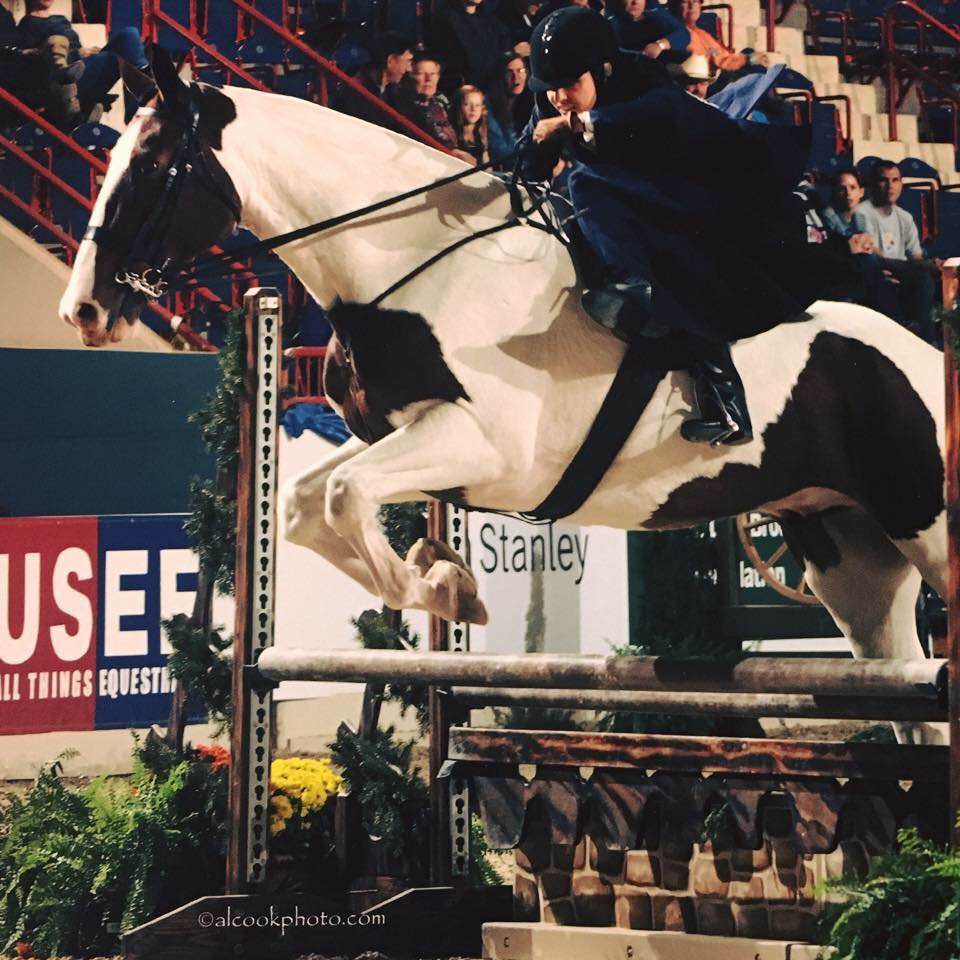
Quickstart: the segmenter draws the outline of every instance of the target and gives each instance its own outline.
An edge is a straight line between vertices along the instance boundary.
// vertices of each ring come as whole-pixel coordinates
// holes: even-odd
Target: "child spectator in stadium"
[[[482,0],[449,0],[438,12],[434,20],[433,37],[435,46],[444,59],[446,66],[445,83],[448,90],[460,84],[472,84],[484,90],[489,89],[495,81],[500,56],[510,45],[510,34],[503,22],[494,15],[482,9]]]
[[[895,162],[880,160],[873,167],[870,199],[860,203],[853,215],[852,222],[857,233],[869,233],[890,283],[884,284],[887,297],[893,301],[893,309],[887,309],[884,303],[877,307],[895,318],[897,306],[906,326],[931,344],[940,345],[931,316],[935,296],[934,278],[939,275],[940,261],[925,259],[916,225],[910,213],[897,204],[904,188],[899,166]]]
[[[858,173],[853,170],[840,172],[834,180],[831,205],[826,206],[820,213],[824,224],[831,233],[848,238],[858,234],[868,237],[870,249],[864,252],[876,252],[871,235],[858,230],[854,220],[854,214],[863,200],[865,191]]]
[[[395,32],[385,32],[374,37],[370,49],[371,61],[359,71],[355,78],[366,89],[392,107],[401,111],[404,105],[400,82],[410,73],[413,63],[413,44],[404,36]],[[344,85],[341,89],[335,103],[336,109],[369,122],[392,129],[398,129],[397,125],[378,107],[352,88]]]
[[[616,8],[612,3],[608,3],[607,10],[612,12],[609,17],[614,29],[619,46],[623,49],[644,53],[647,57],[658,58],[667,50],[683,55],[690,43],[690,34],[686,27],[664,8],[647,9],[647,0],[617,0]]]
[[[77,80],[77,92],[82,110],[86,113],[92,113],[91,119],[98,119],[110,90],[120,79],[120,62],[124,61],[141,70],[150,69],[140,34],[135,28],[123,28],[112,33],[104,47],[82,47],[70,21],[62,15],[50,13],[54,0],[28,0],[27,12],[17,27],[22,48],[43,49],[52,41],[55,65],[62,68],[80,61],[84,67]],[[129,115],[137,105],[131,94],[125,93],[127,112]]]
[[[475,164],[485,163],[489,158],[489,145],[488,114],[484,96],[481,90],[473,85],[464,85],[457,92],[454,117],[454,127],[456,131],[458,148],[468,154]]]
[[[769,65],[768,55],[753,52],[749,54],[735,52],[722,45],[718,39],[706,29],[697,25],[702,13],[703,0],[670,0],[669,8],[674,17],[682,23],[689,33],[690,39],[687,49],[691,54],[703,54],[721,71],[737,71],[749,65],[760,65],[765,67]]]

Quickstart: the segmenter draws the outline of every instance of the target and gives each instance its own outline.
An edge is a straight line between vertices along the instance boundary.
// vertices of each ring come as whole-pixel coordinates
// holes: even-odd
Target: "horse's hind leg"
[[[388,606],[398,609],[425,609],[446,619],[486,623],[486,611],[476,594],[476,582],[468,569],[451,559],[436,558],[425,572],[422,556],[413,555],[405,563],[391,547],[375,519],[377,505],[421,498],[424,492],[458,489],[495,480],[502,475],[500,450],[489,442],[471,411],[460,404],[440,403],[335,469],[327,484],[326,519],[330,527],[348,542],[369,568],[378,592]]]
[[[932,525],[912,538],[894,541],[901,553],[919,569],[924,579],[946,600],[947,594],[948,565],[947,554],[947,518],[946,511],[942,511]]]
[[[326,501],[329,479],[334,470],[366,449],[368,444],[352,437],[320,463],[295,476],[285,484],[280,494],[280,515],[283,519],[285,540],[309,548],[323,557],[374,595],[379,595],[374,580],[366,563],[354,550],[347,541],[332,529],[326,520]]]
[[[806,578],[813,592],[824,604],[851,645],[856,657],[919,659],[925,656],[916,631],[915,608],[921,577],[915,566],[905,558],[872,517],[857,509],[847,509],[816,517],[837,548],[840,557],[818,562],[815,556],[806,558]],[[900,742],[941,743],[945,741],[946,724],[895,722],[894,726]],[[785,526],[790,537],[790,520]]]

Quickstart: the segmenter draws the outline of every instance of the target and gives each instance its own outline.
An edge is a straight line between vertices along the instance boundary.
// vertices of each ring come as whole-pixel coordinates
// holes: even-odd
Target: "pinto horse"
[[[582,312],[576,274],[564,245],[544,231],[521,226],[465,244],[391,293],[382,309],[368,307],[386,288],[459,239],[510,216],[509,193],[497,179],[477,171],[464,179],[281,249],[279,253],[321,305],[340,303],[325,375],[326,393],[357,435],[324,461],[296,478],[282,493],[286,537],[319,553],[393,608],[420,608],[448,619],[485,623],[486,613],[470,571],[444,545],[421,540],[404,559],[393,551],[376,521],[378,505],[436,496],[501,511],[528,511],[544,499],[582,443],[626,349]],[[740,446],[715,448],[685,442],[678,428],[695,406],[690,378],[681,371],[666,374],[617,459],[570,522],[652,531],[686,527],[754,509],[779,517],[793,551],[805,562],[807,580],[860,657],[920,658],[913,610],[922,576],[944,595],[947,575],[944,497],[944,396],[941,354],[884,316],[856,305],[818,301],[804,318],[733,345],[751,407],[756,439]],[[166,211],[154,255],[184,265],[240,225],[264,238],[350,211],[465,169],[461,161],[382,128],[301,100],[244,89],[186,85],[161,60],[154,68],[160,92],[132,121],[116,145],[60,310],[90,347],[120,339],[134,323],[123,278],[131,247],[140,247],[187,129],[194,123],[198,155],[187,166],[175,209]],[[936,739],[930,725],[900,725],[901,738]]]

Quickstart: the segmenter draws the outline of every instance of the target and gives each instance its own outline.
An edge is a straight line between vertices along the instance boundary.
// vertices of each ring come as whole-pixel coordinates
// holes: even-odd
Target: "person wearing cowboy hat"
[[[677,65],[670,65],[668,69],[675,82],[693,96],[701,100],[706,100],[708,89],[717,79],[719,72],[711,61],[704,54],[693,54]]]

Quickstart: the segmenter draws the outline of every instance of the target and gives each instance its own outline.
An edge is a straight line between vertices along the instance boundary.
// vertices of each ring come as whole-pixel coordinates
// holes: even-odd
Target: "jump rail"
[[[773,657],[747,658],[739,661],[671,660],[654,657],[617,657],[534,654],[521,655],[422,651],[346,650],[323,651],[274,648],[264,649],[257,662],[258,673],[271,680],[324,680],[362,683],[371,682],[417,683],[426,685],[463,684],[498,687],[514,686],[624,691],[703,692],[741,694],[816,694],[848,698],[869,697],[917,698],[939,702],[946,690],[946,660],[838,660],[834,658],[812,658],[799,661]]]

